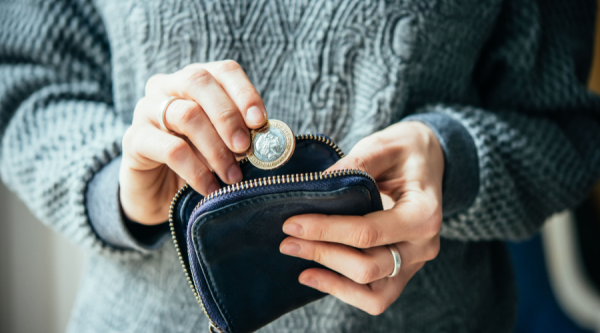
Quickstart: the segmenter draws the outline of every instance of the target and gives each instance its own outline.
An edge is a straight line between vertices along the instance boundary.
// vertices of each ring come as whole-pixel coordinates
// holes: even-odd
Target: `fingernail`
[[[289,235],[294,236],[302,236],[303,232],[303,228],[301,225],[294,223],[287,223],[289,224],[284,224],[283,228],[283,232]]]
[[[299,244],[292,242],[288,242],[280,248],[280,252],[287,255],[298,256],[299,252],[300,254],[301,247]]]
[[[218,190],[219,190],[220,187],[218,183],[215,182],[210,185],[209,184],[208,190],[208,194],[212,193]]]
[[[229,181],[233,183],[238,182],[242,180],[242,174],[240,168],[237,166],[239,165],[233,164],[229,169],[227,174],[228,178]]]
[[[239,151],[243,151],[247,150],[250,144],[250,140],[249,136],[244,130],[240,129],[233,135],[232,142],[233,140],[233,146],[234,150]]]
[[[247,110],[246,119],[249,125],[257,125],[255,126],[261,125],[265,122],[266,118],[265,114],[260,108],[256,106],[252,106]]]
[[[302,281],[300,281],[300,283],[315,289],[318,289],[319,285],[318,281],[317,280],[313,278],[309,278],[309,279]]]

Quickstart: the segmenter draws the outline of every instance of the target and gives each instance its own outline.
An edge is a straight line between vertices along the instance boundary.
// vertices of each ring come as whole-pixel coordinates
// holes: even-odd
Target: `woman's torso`
[[[297,133],[324,133],[333,138],[346,152],[360,139],[397,121],[426,103],[444,102],[475,104],[478,98],[472,85],[472,72],[499,10],[499,1],[493,0],[485,4],[475,0],[433,1],[262,1],[143,1],[117,0],[98,2],[109,36],[112,58],[113,87],[116,109],[129,118],[137,100],[143,96],[145,83],[152,74],[173,72],[191,63],[230,59],[238,61],[263,97],[270,118],[283,120]]]
[[[239,62],[263,97],[270,118],[283,120],[297,133],[322,133],[330,135],[346,153],[360,139],[399,120],[425,104],[438,102],[478,104],[478,97],[472,82],[472,72],[499,10],[499,0],[484,4],[478,0],[432,1],[191,1],[169,0],[162,1],[105,0],[96,2],[106,26],[110,46],[114,104],[117,111],[126,122],[130,121],[136,101],[143,96],[145,83],[152,74],[175,71],[191,63],[233,59]],[[375,318],[330,296],[288,314],[266,328],[264,332],[451,332],[476,332],[491,324],[495,332],[508,332],[512,324],[514,297],[506,254],[499,243],[472,244],[442,240],[442,253],[411,280],[402,296],[382,315]],[[74,332],[79,331],[183,332],[205,329],[206,321],[187,284],[171,244],[146,259],[128,263],[119,263],[100,257],[91,257],[69,329]]]

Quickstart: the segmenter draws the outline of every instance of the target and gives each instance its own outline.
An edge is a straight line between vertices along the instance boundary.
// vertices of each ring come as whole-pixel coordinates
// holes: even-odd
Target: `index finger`
[[[309,240],[339,243],[358,248],[369,248],[406,241],[411,241],[434,238],[438,233],[441,226],[441,213],[421,206],[417,202],[398,205],[390,210],[373,212],[364,216],[327,215],[319,214],[308,214],[291,217],[283,224],[283,232],[291,236]]]
[[[223,60],[225,61],[212,62],[201,65],[211,73],[220,84],[240,111],[248,128],[258,128],[264,124],[267,119],[267,115],[263,100],[258,92],[247,76],[242,67],[236,62],[232,60]]]
[[[223,87],[209,71],[202,67],[194,67],[188,66],[182,70],[160,78],[160,87],[165,95],[178,97],[194,101],[200,106],[199,110],[190,109],[189,112],[182,112],[178,119],[182,128],[185,124],[197,121],[201,111],[205,114],[216,131],[223,141],[232,152],[240,153],[246,151],[250,144],[250,134],[240,111]],[[187,136],[191,133],[179,133]],[[155,86],[154,82],[148,85]]]

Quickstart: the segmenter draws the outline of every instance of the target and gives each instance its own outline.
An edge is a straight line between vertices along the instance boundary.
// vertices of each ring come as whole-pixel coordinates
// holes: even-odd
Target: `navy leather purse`
[[[322,172],[344,156],[341,151],[328,137],[321,135],[297,135],[295,153],[286,164],[276,170],[261,170],[244,160],[240,161],[243,178],[242,182],[227,186],[221,182],[222,188],[216,192],[204,197],[186,185],[177,194],[172,202],[169,219],[173,240],[189,283],[199,304],[209,319],[209,332],[239,333],[255,331],[287,313],[325,296],[325,294],[298,283],[298,277],[301,272],[309,268],[322,266],[314,262],[288,256],[279,253],[279,245],[287,237],[282,231],[282,224],[291,216],[310,213],[345,215],[362,215],[382,209],[381,197],[376,184],[371,176],[359,170],[346,170],[327,173]]]

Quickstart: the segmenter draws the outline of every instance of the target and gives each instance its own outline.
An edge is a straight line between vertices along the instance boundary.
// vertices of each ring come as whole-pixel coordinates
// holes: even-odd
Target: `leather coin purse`
[[[239,333],[255,331],[287,313],[325,296],[326,294],[298,283],[300,272],[310,268],[323,266],[314,262],[281,254],[279,250],[280,243],[287,237],[282,231],[282,224],[292,216],[310,213],[337,215],[362,215],[382,209],[381,197],[374,179],[365,172],[357,170],[344,170],[324,173],[326,169],[344,156],[341,151],[328,137],[321,135],[297,135],[295,151],[289,161],[278,169],[264,170],[255,167],[245,159],[239,162],[244,179],[239,183],[227,186],[221,182],[222,189],[204,197],[186,185],[177,193],[171,205],[169,221],[174,243],[190,286],[200,306],[209,319],[209,332]]]

